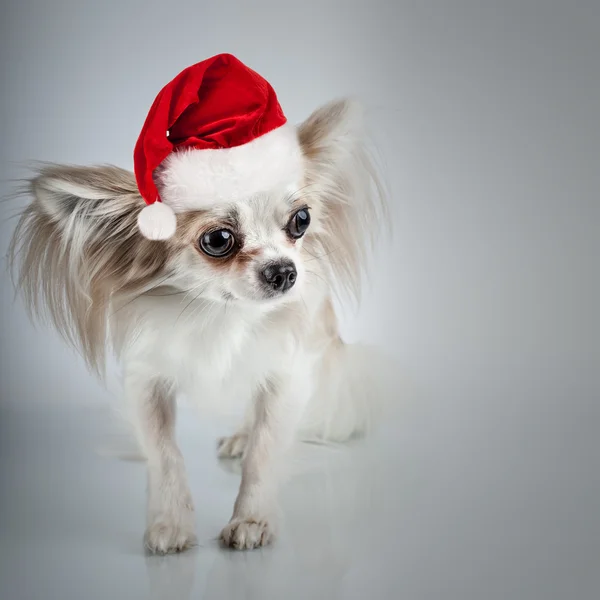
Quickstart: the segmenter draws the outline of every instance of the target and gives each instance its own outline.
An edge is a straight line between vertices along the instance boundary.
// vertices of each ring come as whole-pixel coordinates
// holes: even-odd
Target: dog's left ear
[[[298,136],[304,154],[310,162],[333,165],[343,168],[345,160],[351,160],[356,149],[361,145],[364,134],[364,111],[362,106],[356,101],[352,99],[344,99],[331,102],[318,109],[305,121],[298,128]]]
[[[388,222],[387,213],[386,194],[373,158],[365,125],[363,106],[353,100],[345,99],[332,102],[318,109],[297,129],[299,142],[306,160],[306,182],[305,193],[311,197],[311,207],[318,207],[318,226],[309,231],[304,244],[313,244],[313,254],[325,256],[335,255],[335,260],[330,261],[330,269],[339,291],[348,293],[355,299],[359,298],[361,274],[365,271],[367,256],[373,242],[378,238],[382,223]]]

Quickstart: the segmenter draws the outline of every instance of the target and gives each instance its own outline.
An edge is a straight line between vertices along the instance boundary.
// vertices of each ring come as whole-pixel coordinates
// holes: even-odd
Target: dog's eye
[[[202,236],[199,243],[201,250],[208,255],[212,257],[224,257],[231,253],[235,244],[235,239],[233,233],[226,229],[212,230]]]
[[[287,226],[287,231],[292,238],[297,239],[303,236],[310,224],[310,215],[307,208],[304,208],[297,211],[291,218]]]

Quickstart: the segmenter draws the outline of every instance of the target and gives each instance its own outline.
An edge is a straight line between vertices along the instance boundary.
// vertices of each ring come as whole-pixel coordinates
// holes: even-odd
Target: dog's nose
[[[277,292],[284,292],[291,288],[295,284],[297,277],[297,272],[294,263],[290,261],[280,261],[282,262],[272,263],[265,267],[262,273],[263,278],[267,285]]]

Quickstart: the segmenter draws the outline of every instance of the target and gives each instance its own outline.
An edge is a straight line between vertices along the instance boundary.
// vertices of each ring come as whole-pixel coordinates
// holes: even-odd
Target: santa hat
[[[143,235],[150,239],[161,240],[169,238],[176,230],[176,213],[199,210],[211,205],[249,197],[254,194],[297,184],[302,172],[302,156],[295,128],[287,123],[274,91],[269,83],[230,54],[220,54],[185,69],[161,90],[150,109],[134,151],[134,167],[138,188],[147,205],[139,214],[138,225]],[[160,165],[161,198],[156,185],[157,169]]]

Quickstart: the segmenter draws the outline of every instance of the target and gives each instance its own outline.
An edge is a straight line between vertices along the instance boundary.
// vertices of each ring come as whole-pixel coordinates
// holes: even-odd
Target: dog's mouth
[[[224,303],[233,303],[247,305],[261,305],[265,307],[273,307],[293,300],[297,297],[298,287],[292,286],[287,290],[274,289],[274,287],[262,284],[251,286],[250,289],[245,289],[232,291],[224,289],[219,289],[217,298]]]

